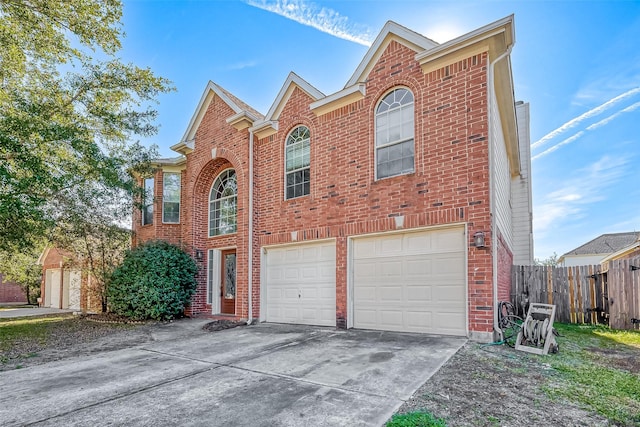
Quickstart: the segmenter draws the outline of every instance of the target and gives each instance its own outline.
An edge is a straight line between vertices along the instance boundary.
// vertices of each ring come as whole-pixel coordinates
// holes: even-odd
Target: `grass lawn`
[[[96,323],[70,313],[38,316],[0,319],[0,371],[24,367],[26,365],[30,365],[42,358],[43,353],[49,350],[53,350],[61,355],[60,350],[70,348],[79,344],[86,343],[123,330],[133,328],[129,325]]]
[[[21,304],[17,305],[0,305],[0,311],[6,310],[10,310],[20,308],[33,308],[37,307],[37,305]]]
[[[388,423],[386,427],[400,427],[405,426],[420,427],[470,425],[535,425],[549,417],[548,405],[553,405],[556,422],[546,425],[562,425],[557,423],[566,417],[562,412],[571,405],[606,419],[610,425],[631,426],[640,426],[640,331],[620,331],[601,326],[561,324],[557,322],[554,326],[558,332],[559,353],[543,356],[528,354],[507,348],[500,348],[499,356],[488,359],[480,352],[468,350],[465,357],[453,357],[442,370],[444,377],[431,379],[412,400],[422,402],[412,407],[418,409],[396,414]],[[538,402],[534,406],[529,405],[523,419],[516,418],[523,401],[517,399],[521,391],[529,402]],[[455,380],[451,373],[461,372],[459,379],[468,378],[463,388],[447,387],[450,382]],[[486,399],[497,394],[503,395],[491,405],[486,405],[475,399]],[[520,383],[523,390],[517,390],[498,387],[511,382]],[[525,417],[538,416],[538,421],[528,422]],[[468,409],[460,412],[453,409],[461,405]],[[483,347],[472,343],[470,348]],[[435,386],[435,390],[428,385],[432,382]],[[423,395],[428,389],[431,395]],[[470,417],[470,411],[478,414]],[[446,399],[440,397],[446,394]]]
[[[543,390],[552,398],[564,398],[578,403],[606,417],[610,420],[625,425],[640,425],[640,331],[619,331],[597,326],[559,324],[555,326],[563,337],[559,355],[548,359],[551,366],[559,373],[557,380],[543,386]]]
[[[53,316],[29,317],[0,319],[0,351],[8,351],[18,341],[30,340],[39,343],[46,343],[47,337],[51,329],[51,325],[59,323],[71,318],[71,315],[57,315]]]

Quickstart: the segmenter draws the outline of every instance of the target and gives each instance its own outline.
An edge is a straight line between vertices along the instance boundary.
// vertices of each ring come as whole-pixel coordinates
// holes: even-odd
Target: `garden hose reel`
[[[515,349],[535,354],[546,355],[550,351],[555,354],[558,350],[558,345],[555,339],[553,325],[555,317],[556,306],[548,304],[532,303],[529,308],[528,313],[517,336]]]

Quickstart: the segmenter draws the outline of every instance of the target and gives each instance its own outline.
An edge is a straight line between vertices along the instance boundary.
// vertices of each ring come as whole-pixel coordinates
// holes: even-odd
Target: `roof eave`
[[[363,83],[359,83],[342,90],[310,104],[311,111],[317,116],[319,116],[335,110],[364,98],[366,94],[366,85]]]

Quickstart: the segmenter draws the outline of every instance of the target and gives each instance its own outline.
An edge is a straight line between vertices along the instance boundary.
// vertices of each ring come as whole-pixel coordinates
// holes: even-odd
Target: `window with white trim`
[[[233,233],[237,231],[237,182],[235,170],[231,169],[227,169],[220,174],[215,180],[210,193],[209,216],[209,237]]]
[[[142,225],[148,225],[153,224],[153,212],[154,190],[154,178],[145,178],[144,181],[144,194],[142,212]]]
[[[163,175],[163,223],[179,223],[180,219],[180,204],[181,182],[181,173],[169,172],[165,172]]]
[[[380,179],[414,172],[414,98],[412,92],[405,88],[397,88],[386,95],[380,102],[376,110],[375,121],[376,136],[375,141],[376,173],[376,179]]]
[[[285,151],[285,199],[290,199],[310,194],[310,133],[308,128],[304,126],[297,126],[289,135],[286,140]]]

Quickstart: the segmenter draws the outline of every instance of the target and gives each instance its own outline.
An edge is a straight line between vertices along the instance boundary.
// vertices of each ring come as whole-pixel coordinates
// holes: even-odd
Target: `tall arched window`
[[[308,128],[304,126],[298,126],[287,137],[285,149],[285,198],[289,199],[310,194],[310,133]]]
[[[237,231],[237,183],[236,174],[233,169],[227,169],[220,174],[215,180],[210,193],[209,206],[209,237],[233,233]]]
[[[375,149],[376,163],[376,179],[384,178],[414,172],[414,98],[411,92],[405,88],[397,88],[386,95],[380,102],[376,110],[375,122],[376,134]]]

